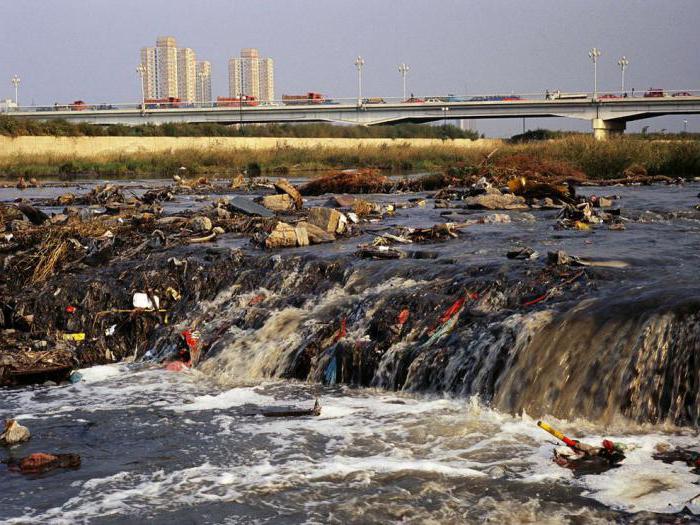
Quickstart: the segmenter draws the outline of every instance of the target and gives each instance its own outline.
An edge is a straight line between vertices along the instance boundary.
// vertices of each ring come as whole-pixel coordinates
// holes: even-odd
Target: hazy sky
[[[586,53],[593,45],[602,50],[598,71],[599,90],[619,89],[620,73],[616,63],[622,54],[631,61],[626,73],[626,87],[642,91],[652,86],[673,90],[700,88],[700,0],[481,0],[345,0],[0,0],[0,99],[14,95],[9,79],[15,72],[21,76],[20,103],[50,104],[81,99],[91,102],[136,101],[141,97],[136,67],[142,46],[154,45],[157,35],[175,35],[179,46],[194,48],[198,58],[212,61],[214,94],[227,94],[227,59],[238,54],[241,47],[256,47],[275,60],[276,94],[318,91],[334,97],[355,97],[357,80],[353,59],[360,53],[365,59],[363,96],[401,96],[401,78],[396,66],[403,61],[409,64],[408,89],[417,95],[462,94],[593,90],[593,67]],[[688,130],[700,131],[700,116],[654,118],[629,124],[628,129],[637,130],[644,124],[656,129],[681,130],[683,118],[688,120]],[[474,121],[474,126],[489,135],[509,135],[522,130],[521,119]],[[526,127],[546,126],[555,129],[590,129],[590,122],[567,119],[531,119]]]

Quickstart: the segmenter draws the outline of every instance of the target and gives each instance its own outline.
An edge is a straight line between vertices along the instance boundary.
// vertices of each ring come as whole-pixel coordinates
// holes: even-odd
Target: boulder
[[[319,207],[314,207],[309,210],[308,222],[320,228],[329,233],[336,233],[340,223],[342,214],[335,209]]]
[[[280,194],[270,195],[263,196],[261,203],[264,207],[273,211],[279,212],[283,212],[288,211],[294,208],[295,204],[291,197],[285,193]]]
[[[234,212],[243,213],[247,215],[251,215],[265,217],[273,217],[275,213],[261,205],[258,204],[249,199],[241,197],[234,197],[229,201],[228,205]]]
[[[297,232],[295,227],[280,221],[270,233],[265,240],[265,248],[275,248],[292,247],[297,246]]]
[[[349,195],[332,195],[327,204],[329,206],[344,208],[351,208],[355,203],[358,199],[356,197]]]
[[[327,232],[321,228],[313,224],[304,222],[300,222],[297,226],[303,226],[305,227],[310,244],[315,244],[326,243],[335,241],[335,235]]]
[[[0,444],[8,445],[12,445],[27,441],[30,439],[31,435],[28,429],[18,423],[13,419],[9,419],[5,421],[5,426],[4,430],[0,436]]]

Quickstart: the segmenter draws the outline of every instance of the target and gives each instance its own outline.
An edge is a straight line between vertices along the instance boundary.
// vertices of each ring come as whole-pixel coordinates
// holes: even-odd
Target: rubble
[[[518,210],[529,209],[529,207],[525,202],[524,198],[512,194],[494,193],[486,193],[479,195],[468,197],[464,199],[465,207],[472,209],[501,210]]]
[[[309,209],[307,221],[316,226],[329,233],[343,233],[347,226],[347,220],[343,214],[335,209],[319,207],[313,207]]]
[[[260,203],[266,208],[276,212],[286,212],[295,208],[295,204],[291,197],[288,194],[284,193],[283,194],[269,195],[263,196]]]
[[[287,195],[293,202],[295,209],[300,210],[303,206],[303,200],[300,192],[291,184],[284,178],[276,179],[273,185],[277,192],[283,195]]]

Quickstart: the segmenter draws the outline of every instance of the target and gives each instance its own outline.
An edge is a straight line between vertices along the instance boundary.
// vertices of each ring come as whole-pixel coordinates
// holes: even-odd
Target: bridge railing
[[[171,102],[159,101],[107,103],[76,103],[45,105],[15,106],[7,105],[0,108],[0,112],[11,113],[38,113],[65,112],[78,113],[82,111],[121,111],[125,110],[138,111],[198,109],[223,110],[239,109],[244,110],[259,108],[290,107],[325,107],[337,105],[365,107],[373,107],[389,104],[393,105],[402,104],[435,106],[441,104],[504,102],[560,101],[593,100],[595,94],[588,92],[566,92],[558,90],[547,90],[540,92],[502,94],[504,93],[429,95],[411,95],[407,97],[380,97],[364,96],[359,99],[355,97],[325,97],[321,99],[278,99],[271,101],[237,101]],[[648,99],[694,97],[700,97],[700,89],[658,89],[653,88],[643,91],[601,91],[596,94],[595,100],[601,103],[619,101],[625,99]]]

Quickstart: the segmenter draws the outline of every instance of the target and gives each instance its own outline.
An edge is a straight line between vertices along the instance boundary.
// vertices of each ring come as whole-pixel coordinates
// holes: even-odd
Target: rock
[[[523,247],[518,249],[507,252],[507,256],[509,259],[524,260],[531,259],[535,259],[540,255],[536,251],[531,248],[527,247]]]
[[[19,177],[18,181],[16,185],[16,188],[22,190],[26,189],[29,186],[23,177]]]
[[[352,207],[354,213],[360,217],[368,215],[375,213],[379,213],[381,209],[379,205],[371,202],[359,199],[356,199]]]
[[[479,221],[483,224],[493,224],[502,223],[504,224],[512,222],[510,216],[506,214],[500,214],[496,213],[482,217]]]
[[[72,193],[67,193],[59,196],[56,200],[56,204],[59,206],[69,206],[73,204],[76,198],[74,194]]]
[[[329,200],[327,205],[330,206],[344,208],[351,208],[355,203],[358,199],[356,197],[349,195],[333,195]]]
[[[20,211],[35,225],[40,225],[50,218],[49,216],[40,210],[26,203],[19,203],[17,206]]]
[[[279,193],[288,195],[291,199],[296,209],[301,209],[303,205],[302,197],[299,191],[290,183],[286,179],[282,178],[274,182],[273,185],[275,189]]]
[[[218,226],[217,226],[212,229],[212,232],[217,235],[221,235],[225,233],[225,231],[222,227]]]
[[[559,250],[555,252],[548,252],[548,263],[556,265],[566,265],[570,264],[574,261],[564,250]]]
[[[216,218],[220,220],[227,220],[231,218],[231,213],[227,210],[223,208],[219,207],[218,206],[215,210]]]
[[[228,204],[228,205],[233,211],[250,215],[265,217],[273,217],[274,213],[265,207],[254,202],[252,200],[241,197],[233,197]]]
[[[467,197],[464,201],[467,208],[474,209],[486,209],[490,210],[507,209],[528,209],[524,198],[510,194],[503,194],[499,192],[497,193],[487,193],[471,197]]]
[[[329,233],[336,233],[340,222],[341,213],[334,209],[319,207],[314,207],[309,210],[308,222],[319,227],[320,228]]]
[[[292,247],[297,246],[298,242],[297,237],[297,228],[288,224],[283,222],[279,222],[266,238],[264,243],[266,248],[275,248]],[[305,239],[308,245],[308,235]]]
[[[194,216],[188,223],[189,228],[196,232],[207,232],[211,230],[213,226],[211,221],[208,217],[202,216]]]
[[[442,199],[436,199],[434,203],[434,208],[437,209],[444,209],[449,207],[449,201]]]
[[[5,421],[5,427],[3,432],[0,436],[0,444],[8,445],[12,445],[27,441],[30,439],[31,435],[28,429],[18,423],[13,419],[9,419]]]
[[[307,229],[305,225],[301,224],[297,224],[295,227],[296,240],[298,246],[309,246],[310,242]]]
[[[32,474],[42,473],[59,468],[79,468],[81,464],[80,456],[76,454],[60,454],[34,453],[19,460],[19,462],[10,462],[10,467],[14,470],[18,470],[23,473]]]
[[[282,212],[289,211],[295,207],[295,203],[289,195],[285,193],[280,194],[270,195],[263,196],[261,204],[266,208],[278,212]]]
[[[50,219],[50,223],[53,224],[61,224],[67,221],[68,220],[68,216],[64,214],[55,214],[57,215],[53,215]]]
[[[613,205],[613,200],[609,198],[605,197],[597,197],[593,202],[593,206],[600,208],[605,208],[612,207]]]
[[[321,228],[313,224],[305,222],[299,222],[299,226],[303,225],[306,229],[308,237],[310,244],[316,244],[332,242],[336,240],[335,235],[327,232]]]

